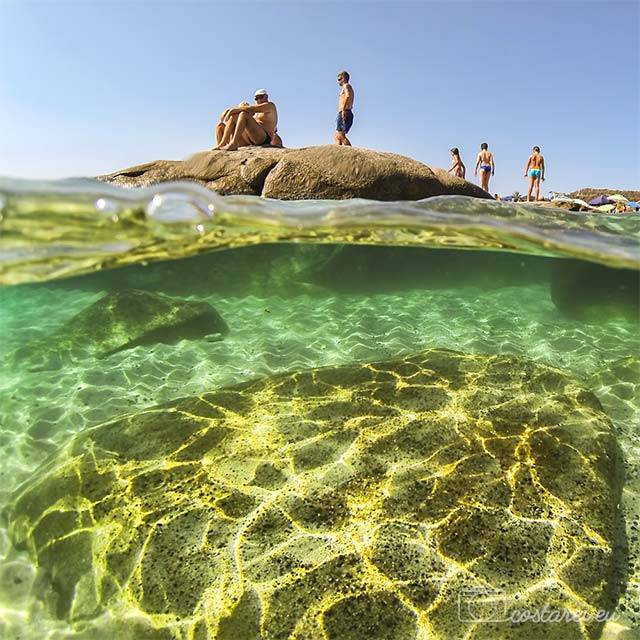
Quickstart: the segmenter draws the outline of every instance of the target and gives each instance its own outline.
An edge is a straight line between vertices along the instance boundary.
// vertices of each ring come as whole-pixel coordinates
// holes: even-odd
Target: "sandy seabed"
[[[145,407],[275,373],[401,356],[434,346],[474,353],[517,355],[570,372],[596,393],[615,426],[626,461],[624,508],[629,546],[629,578],[626,594],[620,602],[617,621],[609,624],[605,634],[609,637],[626,628],[630,634],[640,633],[640,500],[640,382],[637,365],[640,343],[638,325],[620,318],[596,324],[563,317],[551,302],[548,286],[539,284],[488,290],[473,287],[432,290],[411,289],[401,293],[300,295],[192,296],[210,302],[228,323],[231,332],[220,341],[194,340],[129,349],[106,358],[73,363],[57,371],[31,372],[13,368],[10,356],[16,348],[47,336],[82,309],[102,296],[100,291],[35,286],[0,289],[0,363],[0,509],[11,493],[57,447],[81,429]],[[43,638],[43,628],[58,629],[59,637],[67,637],[59,622],[48,618],[27,593],[35,573],[26,556],[12,549],[3,523],[0,530],[0,634],[8,638]],[[16,574],[25,577],[21,584],[14,583]]]

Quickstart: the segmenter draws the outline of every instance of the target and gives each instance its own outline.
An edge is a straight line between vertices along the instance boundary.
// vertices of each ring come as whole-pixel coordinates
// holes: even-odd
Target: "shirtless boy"
[[[480,168],[480,187],[489,193],[489,182],[490,176],[495,175],[495,165],[492,153],[488,151],[488,145],[486,142],[481,144],[481,150],[478,155],[475,167],[474,175],[478,176],[478,168]]]
[[[254,97],[256,104],[252,106],[240,106],[228,109],[221,115],[222,119],[216,129],[217,145],[213,149],[220,150],[234,151],[243,146],[264,146],[271,145],[276,135],[277,123],[277,110],[275,104],[269,101],[267,90],[261,89],[255,92]],[[224,129],[220,126],[224,123]]]
[[[536,201],[540,200],[540,181],[544,181],[545,165],[544,158],[540,153],[540,149],[538,146],[534,146],[531,154],[528,159],[525,169],[525,177],[529,177],[529,188],[527,198],[527,202],[531,201],[532,192],[535,186],[536,192],[535,199]]]
[[[465,179],[466,170],[465,166],[461,159],[458,148],[455,147],[450,150],[452,158],[452,166],[448,170],[449,173],[452,173],[456,176]]]
[[[335,140],[338,145],[352,146],[346,135],[353,124],[353,114],[354,92],[352,87],[349,83],[350,78],[349,73],[345,71],[341,71],[336,78],[341,88],[339,95],[338,109],[338,113],[336,121],[336,127]]]

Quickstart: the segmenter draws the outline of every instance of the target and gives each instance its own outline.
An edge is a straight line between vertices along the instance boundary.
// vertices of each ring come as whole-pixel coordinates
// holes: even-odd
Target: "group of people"
[[[545,165],[544,158],[540,152],[540,147],[534,146],[526,164],[524,175],[529,178],[529,188],[527,197],[527,201],[531,201],[532,194],[535,189],[535,201],[540,200],[540,183],[545,180]],[[477,177],[480,170],[480,187],[489,193],[489,181],[491,176],[495,175],[495,163],[493,155],[488,149],[488,144],[484,141],[476,158],[474,174]],[[460,156],[459,149],[455,147],[450,150],[452,160],[452,164],[448,171],[461,178],[465,179],[466,173],[466,168]]]
[[[268,92],[263,88],[254,93],[255,106],[243,101],[238,106],[226,109],[221,115],[215,131],[216,141],[215,150],[233,151],[243,146],[268,146],[283,147],[282,141],[277,130],[278,118],[276,105],[269,99]],[[337,78],[340,89],[338,100],[338,112],[336,120],[335,142],[339,145],[352,146],[347,135],[353,124],[354,90],[350,83],[350,74],[346,71],[339,71]],[[535,189],[535,199],[540,200],[540,182],[545,180],[545,163],[539,147],[535,145],[525,167],[525,177],[529,177],[529,189],[526,201],[530,200]],[[489,181],[491,176],[495,175],[495,162],[486,142],[483,142],[476,159],[474,175],[480,177],[480,187],[489,193]],[[466,169],[461,159],[458,148],[451,148],[452,164],[448,171],[461,178],[465,179]]]
[[[247,102],[241,102],[238,106],[229,108],[222,112],[215,130],[216,143],[214,150],[234,151],[243,146],[268,146],[283,147],[282,140],[277,131],[278,118],[276,105],[269,99],[268,92],[264,89],[258,89],[254,95],[255,105],[251,105]],[[349,81],[351,77],[347,71],[341,71],[336,78],[340,88],[335,137],[336,144],[341,145],[352,146],[346,135],[353,124],[354,91]]]

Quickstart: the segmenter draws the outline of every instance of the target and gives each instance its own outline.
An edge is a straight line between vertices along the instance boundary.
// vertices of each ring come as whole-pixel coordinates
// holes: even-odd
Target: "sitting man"
[[[277,112],[275,104],[269,101],[266,89],[256,91],[254,98],[257,104],[249,107],[247,103],[241,103],[241,106],[228,109],[221,115],[221,121],[216,128],[216,150],[222,150],[233,151],[242,146],[269,146],[279,142],[279,146],[283,145],[277,133]]]

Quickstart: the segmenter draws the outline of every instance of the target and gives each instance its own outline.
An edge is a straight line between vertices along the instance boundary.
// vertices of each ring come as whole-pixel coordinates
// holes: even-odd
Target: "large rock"
[[[377,200],[416,200],[437,195],[466,195],[480,197],[489,197],[482,189],[443,170],[429,167],[417,161],[400,155],[350,147],[324,146],[289,151],[267,175],[262,194],[266,197],[281,199],[303,199],[324,198],[328,199],[367,198]]]
[[[186,300],[135,289],[124,289],[107,294],[69,320],[61,329],[44,341],[35,342],[16,351],[13,358],[28,370],[42,370],[59,368],[67,358],[73,359],[84,356],[105,357],[120,351],[142,345],[161,343],[171,344],[183,339],[203,337],[209,334],[224,334],[228,332],[228,326],[214,308],[206,302]]]
[[[50,588],[48,600],[55,614],[89,638],[188,638],[226,640],[414,640],[418,638],[486,640],[565,640],[600,637],[599,611],[612,612],[618,598],[617,563],[624,544],[618,524],[623,473],[611,423],[592,394],[559,370],[506,356],[480,356],[433,349],[404,359],[313,370],[261,379],[151,409],[84,431],[53,457],[14,496],[8,512],[13,543],[32,554]],[[536,620],[544,610],[556,619]]]
[[[246,147],[234,152],[210,151],[198,153],[183,161],[155,161],[99,177],[104,181],[124,186],[139,187],[177,180],[195,181],[224,195],[237,194],[261,195],[265,197],[290,200],[305,199],[335,199],[364,198],[387,201],[396,200],[416,200],[437,195],[464,195],[487,199],[492,197],[474,184],[453,176],[442,169],[430,167],[405,156],[351,147],[329,145],[297,149]]]
[[[127,187],[145,187],[169,181],[187,180],[197,182],[224,195],[234,194],[245,195],[260,195],[267,175],[288,151],[275,148],[247,147],[234,152],[212,151],[200,152],[183,161],[158,160],[119,171],[98,178],[105,181]]]

